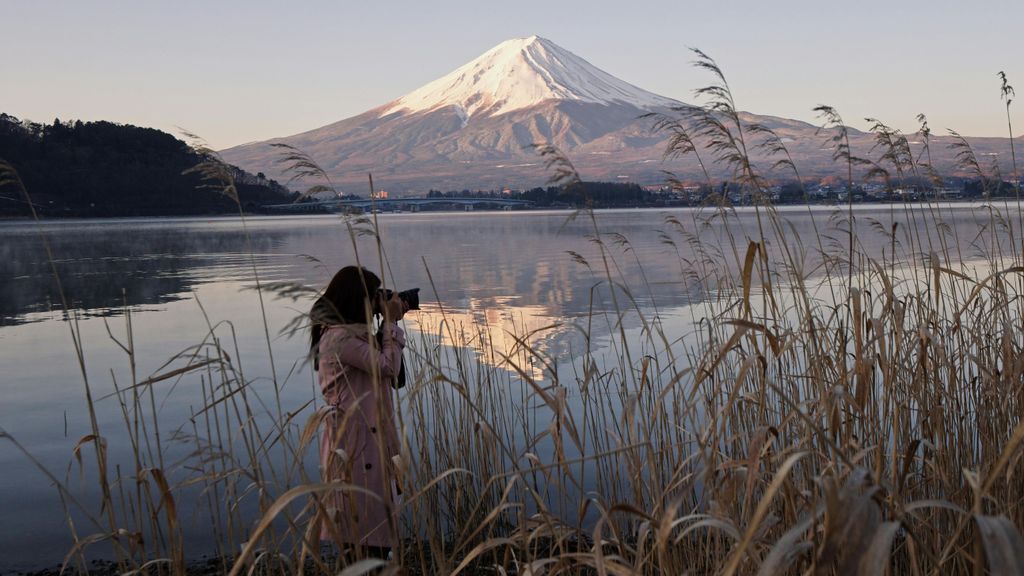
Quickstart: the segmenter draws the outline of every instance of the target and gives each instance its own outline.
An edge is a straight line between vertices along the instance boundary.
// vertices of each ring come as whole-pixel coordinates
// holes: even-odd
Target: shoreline
[[[325,213],[249,213],[242,215],[220,213],[216,214],[125,216],[41,216],[38,221],[30,217],[0,216],[0,225],[31,223],[47,224],[114,221],[127,222],[237,221],[247,219],[257,220],[334,218],[348,215],[341,212]],[[864,212],[897,207],[914,210],[941,208],[962,209],[966,208],[979,209],[989,206],[1011,205],[1018,204],[1024,207],[1024,198],[1020,202],[1014,197],[1002,197],[986,200],[969,199],[953,200],[944,200],[940,202],[861,202],[852,204],[852,210]],[[538,207],[512,210],[490,209],[458,210],[384,211],[375,214],[384,217],[466,214],[482,213],[490,215],[497,214],[510,215],[572,212],[589,208],[565,207]],[[779,212],[809,211],[816,212],[827,212],[850,209],[850,205],[842,203],[808,203],[767,204],[760,208],[772,208]],[[717,206],[631,206],[597,207],[592,209],[595,213],[633,211],[701,211],[716,210]],[[746,205],[726,207],[738,213],[754,213],[759,206]],[[359,215],[372,215],[371,211]]]

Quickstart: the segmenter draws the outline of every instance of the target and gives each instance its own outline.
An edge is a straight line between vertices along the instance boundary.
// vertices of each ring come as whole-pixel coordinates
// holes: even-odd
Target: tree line
[[[50,125],[23,121],[11,115],[0,113],[0,156],[17,170],[38,213],[51,217],[71,217],[194,215],[238,213],[238,207],[234,201],[203,185],[200,175],[183,173],[203,161],[203,157],[182,140],[159,130],[103,121],[85,122],[62,122],[57,118]],[[232,167],[242,206],[247,212],[257,212],[263,204],[290,202],[296,195],[275,181]],[[9,185],[0,189],[0,216],[13,217],[30,215],[29,207],[18,190]]]
[[[596,208],[648,206],[660,204],[663,197],[649,191],[635,183],[605,182],[581,182],[571,186],[559,186],[537,187],[526,190],[486,191],[472,191],[468,190],[442,192],[438,190],[430,190],[426,196],[430,198],[446,198],[507,199],[531,201],[536,207],[581,207],[589,205]]]

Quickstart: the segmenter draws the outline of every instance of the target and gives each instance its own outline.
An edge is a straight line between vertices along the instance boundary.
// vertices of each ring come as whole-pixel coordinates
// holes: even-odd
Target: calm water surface
[[[0,426],[85,503],[97,498],[91,446],[83,449],[84,475],[71,453],[77,441],[91,431],[84,403],[86,377],[97,402],[100,430],[109,432],[110,465],[128,464],[126,442],[116,434],[125,427],[119,404],[109,394],[132,380],[128,357],[113,338],[127,342],[126,310],[130,312],[138,380],[160,372],[167,359],[204,339],[210,324],[229,320],[237,339],[238,353],[247,377],[265,385],[270,380],[271,367],[254,279],[254,265],[264,283],[297,283],[319,289],[340,266],[360,261],[373,270],[383,269],[372,237],[351,234],[340,216],[249,218],[246,234],[239,219],[183,219],[68,221],[44,223],[42,231],[53,257],[52,269],[38,227],[22,222],[0,222]],[[578,344],[571,320],[610,306],[602,263],[588,218],[567,222],[567,212],[380,214],[379,227],[386,260],[383,267],[397,289],[420,286],[424,310],[407,321],[409,330],[436,330],[438,307],[443,307],[450,322],[484,330],[500,347],[509,330],[520,333],[561,321],[566,327],[544,331],[532,342],[537,349],[569,361]],[[630,284],[635,307],[681,333],[691,328],[681,309],[705,296],[704,288],[684,278],[694,251],[668,217],[679,219],[687,233],[700,237],[712,249],[731,250],[719,227],[696,227],[692,210],[597,212],[598,226],[611,255],[613,273]],[[11,442],[0,439],[0,572],[59,564],[71,543],[60,498],[48,479]],[[265,301],[277,378],[282,382],[283,409],[294,411],[316,396],[313,376],[305,361],[306,339],[280,333],[311,301],[267,294]],[[794,248],[816,246],[815,225],[828,244],[842,245],[846,238],[823,208],[811,218],[803,208],[788,212],[787,243]],[[161,426],[182,426],[202,395],[170,379],[156,388]],[[891,244],[870,221],[913,229],[915,214],[876,207],[857,210],[865,250],[879,254]],[[981,249],[969,241],[989,219],[984,209],[946,206],[944,218],[963,240],[960,249],[966,259]],[[81,333],[85,378],[79,367],[53,267]],[[181,513],[189,542],[204,542],[203,522],[184,504]],[[753,213],[740,213],[738,226],[754,232]],[[817,259],[808,247],[808,271]]]

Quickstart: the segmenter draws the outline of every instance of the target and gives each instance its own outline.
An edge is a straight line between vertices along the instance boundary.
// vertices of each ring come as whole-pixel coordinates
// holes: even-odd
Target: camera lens
[[[399,298],[403,300],[407,305],[409,310],[419,310],[419,288],[415,288],[407,290],[398,293]]]

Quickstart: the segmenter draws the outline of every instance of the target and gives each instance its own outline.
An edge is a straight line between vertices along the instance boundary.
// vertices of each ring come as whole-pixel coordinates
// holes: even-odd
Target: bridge
[[[353,199],[335,199],[296,203],[263,205],[264,209],[275,211],[300,212],[310,212],[326,210],[332,212],[343,211],[347,208],[387,211],[404,208],[414,212],[418,211],[421,206],[444,204],[463,206],[466,211],[472,211],[476,206],[483,205],[499,206],[506,211],[516,207],[528,207],[533,206],[533,201],[498,198],[446,197],[416,198]]]

